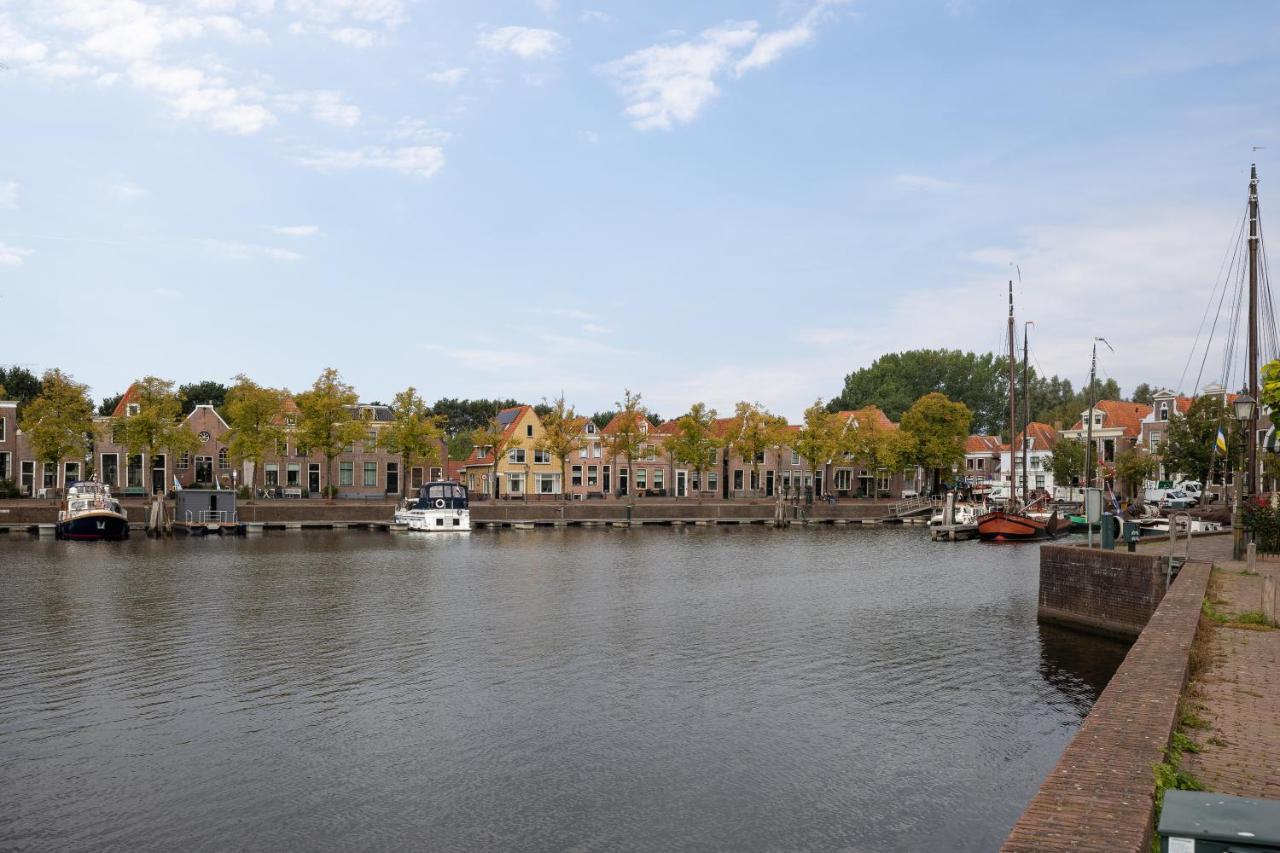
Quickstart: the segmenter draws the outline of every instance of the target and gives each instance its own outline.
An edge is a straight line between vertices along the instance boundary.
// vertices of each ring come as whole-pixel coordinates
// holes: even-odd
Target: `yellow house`
[[[522,405],[500,411],[496,417],[505,437],[511,440],[507,450],[498,458],[496,467],[497,479],[496,495],[500,498],[526,498],[532,496],[560,495],[563,491],[560,464],[551,453],[535,449],[544,436],[544,426],[532,406]],[[463,465],[463,482],[474,497],[494,495],[494,460],[491,447],[476,446]]]

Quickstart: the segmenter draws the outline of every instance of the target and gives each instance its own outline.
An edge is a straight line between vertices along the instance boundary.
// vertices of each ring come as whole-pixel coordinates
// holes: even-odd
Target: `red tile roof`
[[[506,424],[503,431],[504,438],[510,438],[514,433],[526,412],[531,412],[533,407],[526,405],[522,405],[502,410],[496,416],[500,423],[505,420],[504,415],[515,413]],[[494,463],[492,455],[487,453],[480,453],[481,448],[473,448],[472,452],[464,462],[462,466],[490,465]]]
[[[1149,405],[1125,401],[1101,400],[1094,403],[1094,408],[1104,413],[1101,428],[1108,429],[1120,428],[1126,436],[1137,437],[1140,433],[1142,420],[1151,413],[1153,407]],[[1087,429],[1082,420],[1078,421],[1072,430],[1077,431]]]
[[[989,435],[971,435],[966,439],[965,450],[966,453],[997,453],[1001,446],[998,437]]]
[[[136,382],[131,384],[113,409],[112,417],[117,418],[125,417],[126,407],[127,404],[137,402],[140,397],[140,393]]]
[[[838,416],[847,421],[855,417],[860,421],[870,418],[880,428],[897,430],[900,426],[891,420],[880,408],[872,405],[855,410],[838,412]]]

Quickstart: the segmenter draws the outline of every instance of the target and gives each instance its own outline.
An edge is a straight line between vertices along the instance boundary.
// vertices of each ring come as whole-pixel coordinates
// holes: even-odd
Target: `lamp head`
[[[1237,419],[1241,421],[1248,421],[1252,419],[1256,404],[1255,400],[1247,394],[1242,394],[1233,401],[1234,412]]]

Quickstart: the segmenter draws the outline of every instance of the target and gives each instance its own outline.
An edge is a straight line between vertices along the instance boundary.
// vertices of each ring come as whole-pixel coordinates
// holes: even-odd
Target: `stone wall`
[[[1140,634],[1159,604],[1165,588],[1164,561],[1160,556],[1059,545],[1043,545],[1040,556],[1039,602],[1038,614],[1041,620],[1132,640]]]

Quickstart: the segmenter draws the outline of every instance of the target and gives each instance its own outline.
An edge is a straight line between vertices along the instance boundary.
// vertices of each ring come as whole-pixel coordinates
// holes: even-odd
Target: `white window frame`
[[[653,470],[652,483],[652,488],[656,490],[662,489],[665,487],[664,476],[664,468],[656,468]]]
[[[0,417],[0,441],[5,441],[7,437],[7,417]]]
[[[508,480],[506,492],[508,495],[515,494],[524,494],[524,476],[523,472],[507,472],[507,478]]]
[[[581,487],[583,484],[583,466],[579,465],[573,465],[570,470],[571,478],[571,485],[574,487]]]
[[[551,453],[545,450],[534,449],[533,464],[551,464],[552,460]]]
[[[354,462],[351,460],[343,460],[339,462],[339,486],[354,486]]]
[[[364,461],[362,471],[362,487],[367,488],[375,488],[378,484],[378,466],[376,461]],[[373,482],[369,482],[371,472]]]
[[[799,452],[792,449],[791,458],[791,464],[794,466],[799,465],[801,461]]]
[[[508,451],[508,461],[514,464],[523,464],[526,460],[526,453],[524,448],[513,448]]]
[[[648,468],[636,468],[634,471],[635,489],[639,490],[648,489]]]

